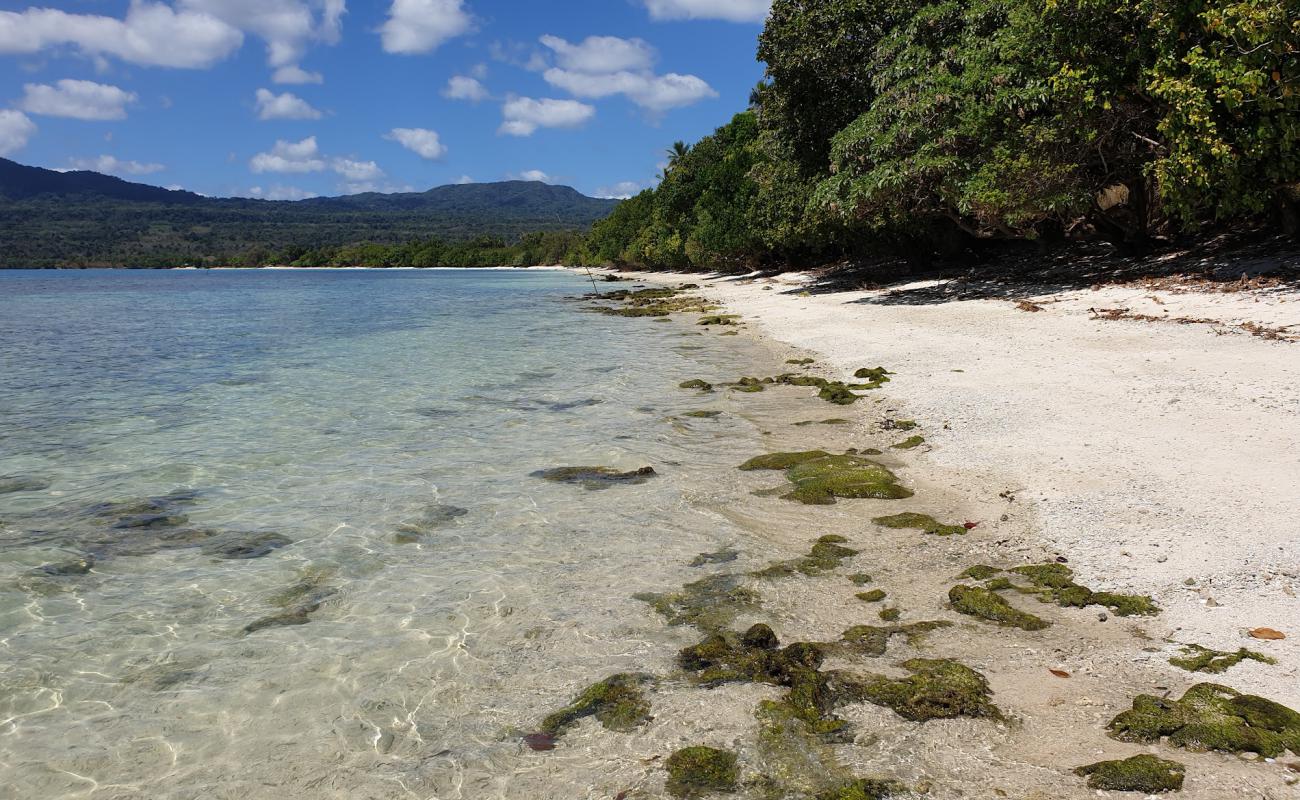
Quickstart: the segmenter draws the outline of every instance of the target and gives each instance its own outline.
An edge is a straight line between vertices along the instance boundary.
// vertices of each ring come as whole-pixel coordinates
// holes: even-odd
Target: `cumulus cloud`
[[[177,4],[180,9],[209,15],[235,28],[253,33],[266,43],[268,61],[272,67],[295,67],[311,42],[336,43],[340,38],[342,16],[346,10],[346,0],[178,0]]]
[[[316,193],[310,192],[296,187],[279,185],[275,185],[265,189],[259,186],[251,187],[248,193],[252,198],[277,201],[290,200],[300,200],[318,197]]]
[[[475,183],[475,180],[471,176],[467,175],[461,175],[455,182],[456,185],[466,185]]]
[[[354,183],[374,181],[385,176],[385,174],[375,161],[361,161],[345,158],[336,158],[332,161],[331,169],[348,181]]]
[[[442,92],[443,96],[450,99],[467,100],[474,102],[478,102],[487,98],[489,94],[485,86],[477,78],[457,75],[450,78],[447,85]]]
[[[553,180],[548,174],[540,170],[533,169],[522,172],[519,176],[521,180],[549,183]]]
[[[636,182],[630,181],[623,181],[610,186],[597,189],[595,196],[604,199],[627,199],[635,195],[641,191],[643,187]]]
[[[71,159],[69,163],[72,169],[92,171],[105,174],[134,176],[151,174],[166,170],[165,165],[156,163],[146,163],[130,160],[121,160],[111,155],[102,155],[96,158],[88,159]]]
[[[0,156],[6,156],[24,147],[30,139],[37,131],[37,126],[24,114],[19,111],[6,109],[0,111]]]
[[[473,26],[472,18],[465,9],[463,0],[393,0],[389,10],[388,20],[380,27],[382,47],[386,52],[396,54],[417,54],[431,52],[447,41],[468,32]]]
[[[511,97],[503,106],[503,123],[499,129],[499,133],[522,137],[531,136],[538,128],[572,128],[582,126],[595,115],[595,107],[574,100],[538,99],[523,97]]]
[[[254,173],[303,173],[318,172],[325,169],[327,163],[321,156],[315,135],[295,143],[278,139],[271,151],[256,154],[251,160],[249,166]]]
[[[255,97],[258,116],[259,120],[312,120],[319,119],[324,115],[301,98],[291,93],[287,92],[278,95],[266,89],[262,88],[257,90]]]
[[[442,144],[438,132],[421,128],[394,128],[385,138],[397,142],[407,149],[428,160],[438,160],[448,152],[446,146]]]
[[[0,54],[33,54],[52,48],[68,46],[87,56],[100,57],[112,56],[136,65],[181,68],[207,68],[228,56],[242,45],[243,34],[240,29],[208,13],[184,9],[176,10],[163,3],[132,0],[124,19],[98,15],[68,13],[58,9],[32,7],[22,12],[0,11]]]
[[[640,38],[626,39],[610,36],[591,36],[576,45],[556,36],[545,35],[540,38],[541,43],[555,53],[560,66],[567,70],[591,73],[604,73],[628,70],[643,70],[651,68],[657,55],[653,47]]]
[[[323,74],[316,72],[307,71],[296,65],[292,65],[278,68],[273,74],[272,81],[279,84],[301,85],[306,84],[320,84],[324,82]]]
[[[673,73],[657,75],[651,70],[657,53],[645,42],[638,39],[625,40],[615,37],[590,37],[577,45],[553,36],[543,36],[540,41],[557,55],[558,65],[545,70],[543,77],[551,85],[583,98],[600,98],[621,94],[643,108],[655,112],[690,105],[704,99],[718,96],[709,84],[697,76]]]
[[[652,18],[659,20],[684,19],[716,19],[737,22],[763,22],[770,12],[771,0],[644,0]]]
[[[54,85],[42,84],[28,84],[24,86],[25,94],[20,104],[21,108],[28,113],[85,120],[120,120],[126,118],[126,106],[137,101],[137,95],[114,86],[84,80],[62,79]]]

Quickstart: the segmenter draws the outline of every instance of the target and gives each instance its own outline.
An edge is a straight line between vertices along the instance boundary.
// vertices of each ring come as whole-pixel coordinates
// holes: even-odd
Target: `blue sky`
[[[0,156],[52,169],[92,168],[132,180],[222,196],[236,195],[283,199],[364,191],[422,190],[445,183],[525,178],[572,185],[585,193],[618,196],[651,184],[673,140],[697,140],[741,110],[763,71],[753,54],[769,0],[63,0],[39,6],[0,0]]]

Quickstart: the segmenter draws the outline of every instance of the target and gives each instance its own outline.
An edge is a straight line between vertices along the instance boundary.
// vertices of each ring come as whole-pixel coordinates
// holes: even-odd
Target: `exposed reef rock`
[[[542,721],[540,731],[557,737],[583,717],[594,716],[606,729],[623,732],[632,730],[647,720],[651,707],[642,690],[643,686],[653,680],[652,676],[639,673],[617,673],[586,688],[567,706],[549,715]]]
[[[897,477],[885,467],[858,454],[832,455],[824,451],[812,451],[768,454],[751,459],[740,466],[741,470],[785,470],[787,479],[794,484],[794,489],[782,498],[809,504],[832,504],[837,498],[860,499],[903,499],[912,496],[912,492],[898,484]]]
[[[995,592],[987,588],[956,585],[949,591],[949,599],[953,610],[963,614],[994,622],[1000,625],[1018,628],[1029,631],[1042,630],[1049,627],[1050,623],[1034,615],[1015,608]]]
[[[1199,672],[1211,674],[1220,674],[1245,660],[1252,660],[1272,666],[1278,662],[1271,657],[1242,648],[1234,652],[1217,651],[1193,644],[1183,646],[1183,656],[1170,658],[1168,663],[1192,672]]]
[[[1156,742],[1167,736],[1170,745],[1196,751],[1215,750],[1239,753],[1257,753],[1267,757],[1277,757],[1287,750],[1300,755],[1300,713],[1262,697],[1246,695],[1228,687],[1210,683],[1200,683],[1188,689],[1179,701],[1143,694],[1134,699],[1132,709],[1117,716],[1107,725],[1111,735],[1120,741],[1144,743]]]
[[[929,534],[941,536],[964,535],[967,531],[964,525],[956,524],[944,524],[929,515],[912,512],[907,512],[894,515],[872,518],[873,523],[885,527],[897,529],[917,529]]]
[[[1143,754],[1123,760],[1104,761],[1080,767],[1074,770],[1076,775],[1088,777],[1087,787],[1098,790],[1140,792],[1146,794],[1155,794],[1181,790],[1185,775],[1185,767],[1177,762],[1165,760],[1149,754]]]

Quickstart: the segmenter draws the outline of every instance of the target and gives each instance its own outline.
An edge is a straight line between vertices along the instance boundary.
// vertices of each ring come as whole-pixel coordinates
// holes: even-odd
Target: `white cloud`
[[[336,158],[332,161],[331,169],[348,181],[353,183],[374,181],[385,176],[385,172],[373,161],[360,161],[344,158]]]
[[[648,73],[635,73],[624,71],[605,74],[592,74],[552,68],[543,73],[545,80],[552,85],[565,90],[578,97],[599,98],[622,93],[639,106],[657,112],[693,104],[701,100],[719,96],[709,84],[696,76],[673,73],[658,76]]]
[[[287,92],[278,95],[266,89],[262,88],[257,90],[255,97],[259,120],[312,120],[319,119],[324,115],[301,98],[291,93]]]
[[[486,88],[478,78],[457,75],[450,78],[442,94],[449,99],[468,100],[474,102],[478,102],[488,98],[489,94]]]
[[[324,82],[323,74],[316,72],[307,71],[296,65],[291,65],[278,68],[273,74],[272,81],[279,84],[301,85],[306,84],[320,84]]]
[[[559,37],[544,34],[540,39],[541,43],[555,53],[558,61],[564,69],[589,73],[604,73],[628,70],[649,70],[657,57],[653,47],[640,38],[626,39],[610,36],[592,36],[577,44],[573,44]]]
[[[243,33],[237,28],[210,14],[186,10],[175,11],[167,4],[133,0],[123,19],[98,15],[68,13],[58,9],[32,7],[22,12],[0,11],[0,54],[33,54],[55,47],[70,46],[87,56],[98,58],[112,56],[133,64],[180,68],[207,68],[234,52],[243,42]]]
[[[472,184],[476,182],[471,176],[467,175],[461,175],[454,183],[457,185],[465,185]]]
[[[289,186],[275,185],[267,189],[259,186],[251,187],[248,193],[252,198],[277,201],[288,200],[299,200],[319,197],[316,193],[311,192],[295,187]]]
[[[591,37],[576,45],[550,35],[541,37],[542,43],[556,53],[559,65],[545,70],[543,77],[550,84],[583,98],[600,98],[622,94],[638,105],[653,112],[661,112],[718,96],[708,83],[696,76],[673,73],[657,76],[651,69],[656,57],[654,49],[644,41],[637,39],[626,40],[615,37]]]
[[[312,136],[297,142],[278,140],[270,152],[258,153],[250,161],[250,169],[255,173],[301,173],[318,172],[325,169],[327,163],[321,158],[316,138]]]
[[[442,144],[438,133],[431,130],[419,128],[396,128],[384,137],[399,143],[407,149],[428,160],[436,160],[444,156],[447,151],[446,146]]]
[[[660,20],[673,19],[716,19],[737,22],[763,22],[770,12],[771,0],[644,0],[652,18]]]
[[[503,106],[503,122],[498,133],[524,137],[532,135],[538,128],[572,128],[582,126],[595,115],[595,107],[574,100],[538,99],[523,97],[511,97]]]
[[[56,85],[38,84],[26,84],[24,97],[20,104],[23,110],[35,114],[86,120],[119,120],[127,118],[125,107],[138,99],[137,95],[114,86],[83,80],[62,79]]]
[[[162,171],[166,169],[165,165],[156,163],[143,163],[129,160],[123,161],[111,155],[103,155],[92,159],[71,159],[69,163],[74,170],[85,170],[114,175],[147,175]]]
[[[269,65],[277,68],[295,66],[304,55],[309,44],[317,41],[332,44],[340,40],[341,16],[346,12],[346,0],[177,0],[178,7],[190,11],[207,14],[236,28],[253,33],[266,42]]]
[[[463,0],[393,0],[389,10],[389,18],[380,28],[383,49],[388,53],[401,54],[415,54],[431,52],[447,41],[468,32],[472,28],[473,20],[463,6]]]
[[[519,175],[520,180],[549,183],[553,180],[548,174],[543,171],[534,169],[525,171]]]
[[[597,190],[595,196],[604,199],[627,199],[635,195],[641,191],[643,187],[638,183],[631,181],[622,181],[608,187],[602,187]]]
[[[0,156],[8,155],[24,147],[37,130],[37,126],[24,114],[19,111],[6,109],[0,111]]]

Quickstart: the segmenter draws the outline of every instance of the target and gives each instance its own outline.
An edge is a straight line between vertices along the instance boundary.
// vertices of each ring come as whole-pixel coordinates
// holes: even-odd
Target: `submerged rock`
[[[1141,792],[1147,794],[1155,794],[1182,790],[1186,768],[1180,763],[1162,759],[1150,754],[1143,754],[1123,760],[1104,761],[1080,767],[1074,770],[1076,775],[1088,777],[1087,787],[1099,790]]]
[[[754,573],[755,576],[769,578],[782,577],[798,573],[812,577],[823,574],[840,566],[844,560],[860,552],[842,545],[848,540],[839,535],[826,535],[815,541],[808,555],[794,560],[774,562],[765,568]]]
[[[605,466],[578,466],[576,467],[561,467],[536,471],[529,476],[561,483],[579,485],[588,490],[601,490],[617,484],[641,484],[658,474],[649,466],[630,471],[622,472]]]
[[[936,719],[948,719],[963,717],[1002,719],[1001,711],[989,702],[991,692],[984,676],[959,662],[947,659],[917,659],[904,662],[901,666],[914,674],[906,678],[896,679],[877,677],[859,684],[854,690],[855,695],[868,702],[890,708],[905,719],[921,722]]]
[[[204,554],[227,560],[245,560],[261,558],[294,542],[289,538],[277,533],[222,533],[200,546]]]
[[[1285,706],[1255,695],[1246,695],[1228,687],[1210,683],[1202,683],[1189,688],[1178,701],[1144,694],[1134,699],[1132,709],[1116,716],[1108,725],[1109,734],[1121,741],[1143,743],[1157,742],[1166,736],[1170,745],[1196,751],[1215,750],[1239,753],[1257,753],[1266,757],[1277,757],[1287,750],[1300,755],[1300,714]]]
[[[911,791],[908,786],[892,779],[875,778],[856,779],[836,787],[819,792],[815,796],[815,800],[881,800],[898,795],[907,794]]]
[[[263,617],[245,626],[242,632],[249,634],[268,628],[304,625],[308,623],[312,614],[319,610],[326,600],[338,594],[338,590],[331,587],[324,587],[308,582],[296,585],[272,600],[273,604],[283,606],[282,612]]]
[[[636,593],[633,598],[649,603],[654,610],[665,617],[669,625],[692,625],[703,632],[710,633],[726,630],[740,613],[758,611],[761,607],[761,599],[758,593],[741,585],[744,576],[722,573],[684,584],[680,592],[668,593]]]
[[[1182,646],[1183,656],[1170,658],[1168,663],[1188,671],[1215,674],[1220,674],[1245,660],[1251,660],[1270,665],[1278,663],[1272,657],[1242,648],[1235,652],[1218,651],[1193,644]]]
[[[468,509],[448,504],[435,504],[427,507],[421,516],[414,520],[399,524],[396,528],[395,540],[401,544],[416,542],[426,535],[441,527],[445,526],[468,514]]]
[[[727,751],[705,746],[693,746],[678,750],[670,755],[664,764],[669,776],[665,787],[669,793],[678,798],[689,798],[715,792],[733,792],[737,789],[739,773],[736,754]]]
[[[901,635],[906,637],[909,644],[915,645],[925,634],[952,626],[952,622],[936,620],[889,626],[872,626],[864,625],[854,626],[844,631],[841,637],[841,643],[854,653],[876,657],[886,655],[889,640],[894,636]]]
[[[77,558],[43,565],[32,572],[35,577],[63,577],[87,575],[95,565],[95,560],[93,556],[87,555]]]
[[[684,413],[683,416],[693,418],[711,419],[720,416],[723,412],[715,410],[696,410],[694,411],[689,411]]]
[[[648,719],[651,706],[640,687],[653,680],[652,676],[638,673],[618,673],[589,686],[575,698],[571,704],[547,716],[541,724],[541,732],[556,736],[584,717],[594,716],[605,728],[616,731],[630,731]]]
[[[702,553],[696,556],[689,564],[689,566],[696,567],[712,564],[729,563],[735,561],[739,556],[739,552],[733,549],[726,548],[710,553]]]
[[[9,475],[0,477],[0,494],[36,491],[42,491],[49,488],[52,484],[51,480],[45,477],[36,475]]]
[[[912,512],[907,512],[894,515],[873,518],[872,523],[885,527],[897,529],[916,529],[931,534],[941,536],[964,535],[967,530],[964,525],[953,525],[941,523],[929,515]]]

